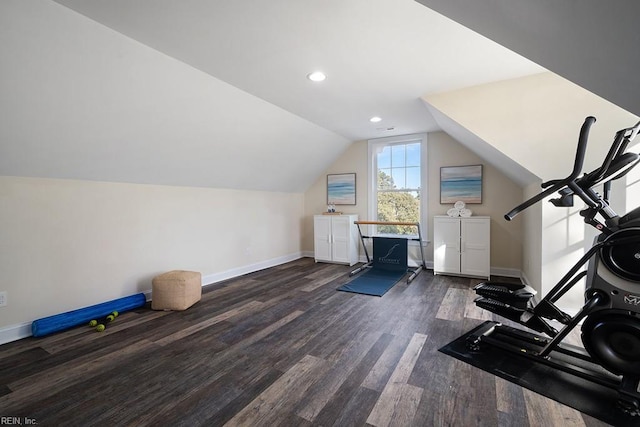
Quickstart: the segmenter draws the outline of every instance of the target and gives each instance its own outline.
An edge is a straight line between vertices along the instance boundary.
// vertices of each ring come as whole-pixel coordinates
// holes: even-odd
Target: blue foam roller
[[[91,320],[105,317],[114,311],[123,312],[143,306],[147,302],[144,293],[137,294],[94,305],[36,320],[32,322],[32,336],[37,337],[43,336],[64,330],[87,323]]]

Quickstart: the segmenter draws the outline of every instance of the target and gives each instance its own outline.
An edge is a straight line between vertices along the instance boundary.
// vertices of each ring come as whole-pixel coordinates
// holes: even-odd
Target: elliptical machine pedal
[[[488,282],[483,282],[475,286],[474,289],[477,295],[498,301],[520,309],[525,309],[533,303],[533,298],[537,293],[534,289],[527,285],[521,284],[494,282],[490,281]]]
[[[474,288],[478,296],[474,301],[477,306],[536,331],[549,335],[550,339],[494,322],[486,322],[467,338],[467,347],[474,352],[482,351],[487,345],[570,374],[616,391],[618,396],[617,407],[628,415],[640,417],[640,206],[620,218],[609,205],[610,182],[624,176],[640,162],[640,155],[625,151],[640,131],[640,121],[634,126],[617,132],[613,143],[601,166],[590,173],[581,176],[589,130],[596,118],[587,117],[581,128],[573,170],[568,177],[542,183],[544,190],[507,213],[504,218],[509,221],[522,211],[557,192],[561,197],[550,201],[557,207],[572,206],[575,195],[587,205],[580,213],[586,223],[596,228],[600,233],[593,246],[537,304],[534,300],[535,290],[525,285],[491,282],[481,283]],[[555,303],[582,279],[585,283],[585,304],[573,317],[559,309]],[[562,341],[582,320],[581,337],[584,348],[569,349]],[[605,184],[603,197],[592,188],[601,183]],[[546,320],[558,321],[563,327],[556,331]],[[603,218],[604,222],[596,220],[597,214]],[[587,271],[582,269],[588,263]]]
[[[536,315],[533,311],[527,308],[522,309],[494,299],[482,297],[478,297],[474,301],[477,306],[492,312],[513,321],[523,325],[538,332],[546,333],[547,335],[554,336],[557,334],[557,330],[554,328],[541,317]]]

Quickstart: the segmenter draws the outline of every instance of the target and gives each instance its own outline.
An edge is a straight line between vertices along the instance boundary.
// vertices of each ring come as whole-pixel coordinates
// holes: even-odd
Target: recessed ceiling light
[[[326,79],[326,75],[322,72],[320,71],[316,71],[307,75],[307,78],[312,81],[316,82],[320,82],[325,80]]]
[[[379,118],[381,117],[375,116],[368,119],[373,123],[377,123],[381,121],[383,119]]]

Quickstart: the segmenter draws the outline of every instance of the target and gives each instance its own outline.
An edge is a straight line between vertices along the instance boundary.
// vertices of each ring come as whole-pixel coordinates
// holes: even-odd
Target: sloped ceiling
[[[0,107],[0,175],[24,176],[151,184],[298,192],[304,191],[352,141],[232,86],[184,63],[132,40],[53,2],[3,1],[0,5],[1,102]]]
[[[549,93],[550,87],[539,87],[539,93],[546,93],[548,109],[530,102],[522,103],[523,93],[527,93],[526,83],[511,93],[522,102],[510,106],[510,113],[500,106],[490,110],[487,126],[494,128],[486,134],[499,134],[509,127],[514,135],[520,135],[518,144],[505,144],[499,140],[486,141],[470,129],[474,127],[469,121],[460,120],[468,106],[461,107],[462,114],[451,110],[449,116],[428,103],[429,95],[425,96],[426,104],[441,128],[500,169],[513,180],[524,186],[535,181],[537,175],[548,178],[562,175],[563,167],[552,167],[561,158],[571,159],[575,149],[572,137],[566,138],[567,134],[575,133],[585,116],[594,115],[603,120],[595,128],[596,137],[590,138],[591,150],[606,152],[611,137],[618,129],[633,125],[640,114],[640,87],[637,83],[636,70],[640,69],[640,57],[634,53],[640,45],[640,35],[636,17],[640,15],[640,3],[630,0],[611,3],[594,0],[577,1],[529,0],[515,0],[507,2],[492,0],[463,1],[459,0],[415,0],[420,3],[539,63],[552,72],[544,81],[551,79],[553,93]],[[522,132],[526,129],[525,139],[531,147],[544,151],[544,145],[556,140],[554,155],[541,163],[534,154],[516,161],[511,156],[522,157]],[[504,120],[523,108],[530,108],[517,122],[517,126]],[[534,117],[548,124],[543,127],[525,125],[526,120]],[[476,113],[485,113],[488,107],[485,103]],[[592,154],[587,162],[602,158]],[[505,98],[507,106],[515,99]],[[548,129],[554,129],[552,138]],[[498,121],[491,125],[491,118]]]
[[[584,173],[601,165],[617,131],[637,123],[638,117],[621,108],[551,72],[524,77],[481,85],[424,97],[425,102],[445,131],[492,163],[497,159],[499,168],[514,181],[524,186],[535,182],[535,177],[544,180],[563,178],[568,175],[573,166],[580,127],[587,116],[594,116],[597,120],[588,134],[588,143],[584,164]]]
[[[0,109],[0,174],[279,191],[304,191],[355,140],[435,130],[439,127],[420,99],[425,94],[542,72],[544,68],[410,0],[330,0],[321,2],[277,0],[267,2],[191,0],[80,0],[38,1],[6,0],[0,2],[0,46],[3,100]],[[329,76],[321,85],[308,81],[305,76],[318,68]],[[367,120],[375,114],[384,119],[376,125]]]
[[[415,0],[427,7],[440,13],[524,56],[565,78],[635,114],[640,116],[640,86],[638,82],[640,34],[640,3],[636,0],[621,0],[610,2],[595,0],[566,1],[548,0]]]
[[[451,117],[443,113],[429,103],[425,101],[425,104],[434,118],[439,124],[443,130],[467,148],[485,160],[501,172],[515,183],[523,187],[535,182],[539,181],[539,177],[530,171],[521,164],[509,157],[489,143],[470,131],[464,126],[457,122]]]
[[[60,3],[125,35],[353,141],[365,139],[433,130],[437,128],[419,99],[426,93],[440,92],[544,71],[541,67],[412,0],[275,0],[260,2],[249,0],[220,1],[202,0],[109,0],[55,0]],[[318,68],[329,76],[322,84],[311,84],[304,76]],[[380,116],[384,120],[376,125],[368,122],[371,116]]]

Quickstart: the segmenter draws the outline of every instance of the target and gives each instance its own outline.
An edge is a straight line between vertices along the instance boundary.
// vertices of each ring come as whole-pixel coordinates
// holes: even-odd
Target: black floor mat
[[[616,391],[532,360],[498,348],[486,345],[479,352],[471,352],[466,345],[467,337],[483,326],[483,324],[443,347],[439,351],[471,365],[561,403],[600,420],[615,426],[629,426],[640,425],[640,417],[636,417],[626,414],[616,407],[618,396]]]

